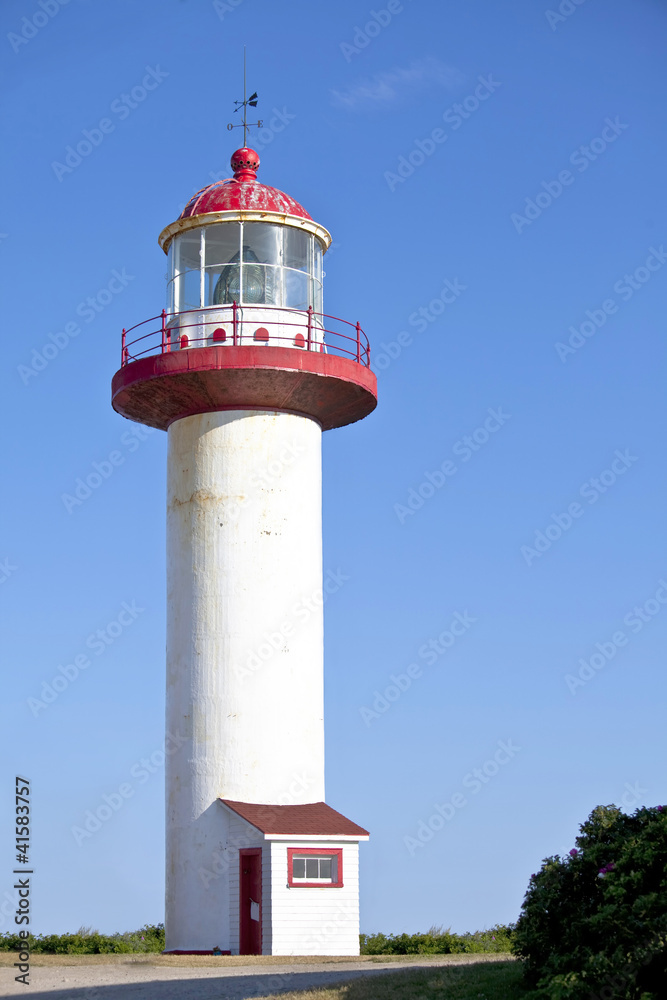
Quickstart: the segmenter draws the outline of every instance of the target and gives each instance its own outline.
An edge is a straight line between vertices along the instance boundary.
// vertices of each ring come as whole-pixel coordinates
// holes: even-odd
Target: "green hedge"
[[[29,950],[34,953],[61,954],[152,953],[163,951],[165,946],[164,924],[144,925],[139,931],[104,935],[87,928],[80,928],[77,933],[58,935],[36,935],[29,938]],[[16,934],[6,932],[0,935],[0,951],[18,951],[25,947],[25,941]]]
[[[514,951],[524,962],[526,984],[534,991],[530,996],[547,1000],[665,1000],[667,979],[667,807],[640,808],[628,816],[615,806],[598,806],[581,827],[576,846],[565,859],[557,855],[544,860],[541,870],[532,876],[514,935]]]
[[[499,925],[489,930],[458,935],[434,926],[427,933],[410,935],[360,934],[361,955],[444,954],[474,952],[507,952],[511,951],[512,927]],[[165,948],[164,924],[146,925],[137,931],[120,934],[104,935],[90,929],[82,928],[75,934],[51,935],[37,935],[30,938],[30,950],[35,953],[62,954],[90,954],[160,952]],[[5,933],[0,935],[0,951],[19,951],[26,943],[15,934]]]
[[[360,949],[362,955],[384,955],[478,953],[487,952],[510,953],[513,931],[513,926],[498,925],[488,930],[459,935],[438,927],[433,927],[426,933],[391,935],[380,933],[370,935],[360,934]]]

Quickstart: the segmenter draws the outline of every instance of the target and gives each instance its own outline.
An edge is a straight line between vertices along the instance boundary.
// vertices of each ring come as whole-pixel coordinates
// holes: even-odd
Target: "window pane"
[[[318,240],[314,238],[313,243],[313,257],[314,261],[313,272],[313,277],[317,280],[321,282],[322,278],[322,257],[323,253],[321,245]]]
[[[322,858],[319,862],[319,878],[326,878],[330,879],[332,876],[332,862],[330,858]]]
[[[167,292],[167,302],[166,309],[168,313],[174,312],[177,308],[175,297],[175,280],[168,281]]]
[[[308,297],[308,291],[309,279],[307,274],[301,271],[283,269],[285,283],[284,302],[285,306],[301,310],[307,310],[309,304]]]
[[[296,857],[293,861],[293,878],[305,878],[305,859],[296,859]]]
[[[277,264],[282,264],[282,231],[283,227],[271,224],[261,223],[245,223],[243,229],[243,261]]]
[[[176,269],[182,271],[190,269],[198,269],[200,264],[200,230],[196,229],[179,235],[174,238],[174,242],[178,244],[175,250],[174,257]]]
[[[240,249],[240,223],[226,223],[206,227],[205,233],[206,239],[205,247],[206,267],[221,266],[231,262]]]
[[[313,283],[313,309],[316,314],[320,314],[323,313],[323,308],[322,285],[320,281],[315,280]]]
[[[309,260],[308,256],[309,244],[312,238],[309,234],[286,226],[284,235],[285,245],[285,266],[292,268],[296,268],[305,271],[309,271]]]
[[[181,277],[180,289],[181,291],[179,310],[199,309],[200,305],[200,273],[198,269],[196,270],[187,270]]]
[[[175,287],[174,306],[176,311],[200,308],[200,230],[193,230],[176,236],[172,243],[173,250],[170,256],[170,262],[172,267]]]
[[[318,858],[308,858],[305,863],[306,865],[306,878],[318,878]]]

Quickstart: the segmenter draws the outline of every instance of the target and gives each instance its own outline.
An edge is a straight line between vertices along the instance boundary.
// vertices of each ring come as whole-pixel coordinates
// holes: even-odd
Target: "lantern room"
[[[370,344],[360,325],[323,313],[323,257],[331,243],[331,236],[300,204],[284,192],[256,181],[260,157],[246,146],[231,156],[232,177],[206,186],[191,197],[177,220],[164,228],[158,242],[168,258],[167,301],[162,313],[122,331],[121,366],[113,381],[113,406],[126,417],[163,429],[188,414],[238,407],[260,407],[309,414],[326,429],[360,420],[376,406],[376,380],[370,369]]]
[[[168,255],[168,273],[166,338],[170,351],[215,344],[255,342],[322,351],[324,346],[322,259],[332,239],[328,232],[312,220],[303,207],[280,191],[257,183],[258,155],[245,147],[232,155],[233,178],[207,186],[189,201],[178,221],[164,230],[159,242]]]
[[[264,305],[322,312],[322,257],[324,248],[318,237],[284,220],[279,223],[231,221],[199,226],[177,235],[170,242],[169,249],[167,310],[171,313],[225,305]]]

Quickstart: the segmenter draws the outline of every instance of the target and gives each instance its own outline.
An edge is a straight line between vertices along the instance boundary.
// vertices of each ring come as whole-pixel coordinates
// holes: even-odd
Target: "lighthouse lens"
[[[262,272],[262,268],[245,265],[243,268],[243,296],[242,300],[247,303],[258,303],[263,301],[264,297],[264,285]]]
[[[236,268],[230,268],[230,271],[226,285],[226,294],[223,301],[227,302],[240,301],[240,270],[237,266]]]

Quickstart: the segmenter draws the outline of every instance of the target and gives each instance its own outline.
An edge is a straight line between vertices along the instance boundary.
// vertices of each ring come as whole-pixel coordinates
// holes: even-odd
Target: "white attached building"
[[[302,805],[278,805],[256,804],[220,800],[229,818],[228,843],[238,851],[238,865],[230,869],[230,949],[233,954],[314,955],[357,955],[359,951],[359,911],[358,842],[368,840],[368,832],[322,802]]]

